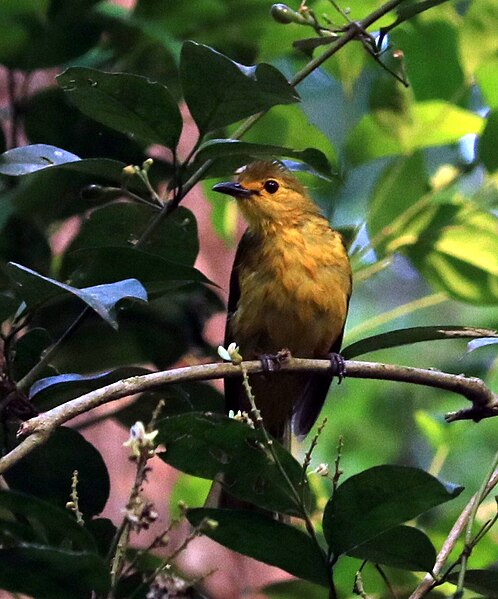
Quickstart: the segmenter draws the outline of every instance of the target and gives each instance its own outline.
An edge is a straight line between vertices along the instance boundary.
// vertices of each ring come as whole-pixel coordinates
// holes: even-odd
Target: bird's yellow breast
[[[273,353],[287,347],[293,355],[305,357],[323,356],[342,333],[346,317],[348,300],[351,290],[351,273],[348,259],[340,235],[332,230],[322,217],[316,216],[297,226],[279,227],[261,238],[241,261],[239,273],[240,297],[231,325],[234,340],[240,344],[242,355],[249,357],[263,353]]]

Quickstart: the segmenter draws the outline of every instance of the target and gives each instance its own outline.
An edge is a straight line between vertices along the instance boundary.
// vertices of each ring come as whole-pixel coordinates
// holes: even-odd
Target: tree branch
[[[241,366],[227,363],[212,363],[168,370],[128,378],[111,384],[78,397],[22,423],[18,432],[18,437],[28,437],[0,460],[0,475],[37,447],[46,441],[55,429],[75,417],[96,407],[127,396],[160,388],[168,384],[242,376]],[[493,393],[480,379],[431,370],[379,363],[349,360],[345,362],[347,377],[405,382],[448,390],[464,396],[472,403],[472,407],[448,414],[446,418],[448,422],[461,419],[472,419],[476,421],[498,415],[498,394]],[[278,376],[280,372],[334,372],[335,366],[328,360],[288,358],[273,375]],[[260,361],[242,362],[248,374],[262,373],[263,369]]]

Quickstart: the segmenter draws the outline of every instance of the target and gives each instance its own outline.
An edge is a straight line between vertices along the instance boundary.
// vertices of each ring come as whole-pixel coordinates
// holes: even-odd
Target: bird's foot
[[[345,377],[346,373],[345,359],[341,354],[332,352],[327,355],[331,363],[332,375],[338,377],[338,384],[340,384]]]
[[[276,354],[262,354],[259,356],[262,366],[264,372],[274,372],[278,370],[282,364],[288,360],[291,356],[290,350],[286,349],[282,349]]]

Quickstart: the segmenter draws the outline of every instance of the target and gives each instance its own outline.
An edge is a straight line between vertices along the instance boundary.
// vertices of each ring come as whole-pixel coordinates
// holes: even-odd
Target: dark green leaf
[[[87,219],[83,224],[79,233],[69,247],[66,255],[61,266],[61,278],[68,278],[73,270],[79,266],[78,262],[71,253],[86,248],[108,247],[110,246],[131,249],[139,236],[146,229],[153,213],[147,206],[128,203],[115,203],[106,205],[91,212]],[[194,264],[199,248],[195,216],[187,208],[180,207],[167,218],[163,220],[161,224],[141,247],[142,250],[161,258],[190,266]]]
[[[35,308],[61,294],[67,292],[79,298],[90,307],[114,328],[118,328],[116,303],[125,298],[132,298],[147,302],[147,294],[141,283],[135,279],[128,279],[101,285],[79,289],[41,275],[30,269],[14,263],[9,263],[8,270],[13,281],[17,284],[19,294],[30,308]]]
[[[159,432],[157,440],[169,449],[159,457],[169,464],[189,474],[200,477],[213,479],[223,474],[223,485],[231,494],[264,508],[295,516],[303,516],[292,492],[284,479],[269,450],[262,432],[219,414],[203,413],[190,413],[161,420],[157,426]],[[302,474],[302,467],[280,444],[274,441],[274,447],[282,466],[296,489],[303,494],[307,505],[311,504],[311,496],[307,482],[304,487],[301,482]]]
[[[224,413],[224,402],[222,394],[211,385],[207,383],[188,383],[180,385],[168,385],[159,392],[143,394],[132,403],[116,414],[118,421],[129,428],[138,420],[145,421],[149,420],[160,399],[164,399],[166,403],[161,412],[162,417],[174,416],[188,412],[211,412]]]
[[[498,170],[498,158],[496,150],[498,143],[498,109],[497,109],[490,112],[487,117],[486,125],[482,134],[479,139],[478,146],[478,153],[480,159],[488,171],[492,173]]]
[[[110,484],[107,469],[99,452],[78,432],[66,427],[60,427],[50,437],[46,443],[38,447],[17,464],[7,471],[4,476],[11,488],[32,495],[63,508],[70,499],[71,481],[74,470],[78,470],[78,486],[79,506],[84,518],[89,519],[102,511],[108,499]]]
[[[51,337],[45,329],[37,327],[29,330],[15,342],[14,349],[14,370],[15,380],[19,380],[36,365],[39,361],[42,353],[53,341]]]
[[[203,283],[211,283],[200,271],[192,267],[171,261],[135,248],[119,247],[103,247],[101,248],[86,248],[72,252],[68,259],[74,260],[73,265],[78,268],[71,275],[72,282],[78,284],[91,285],[98,285],[106,281],[140,277],[140,280],[150,293],[161,293],[192,282]]]
[[[446,339],[478,339],[492,337],[498,337],[498,333],[494,330],[457,326],[428,326],[426,327],[415,327],[404,329],[395,330],[365,338],[350,345],[343,349],[340,353],[347,359],[351,359],[363,354],[373,351],[405,345],[419,342]]]
[[[490,599],[498,599],[498,570],[484,569],[477,569],[475,570],[467,570],[465,574],[464,587],[485,596]],[[448,580],[456,585],[459,574],[458,572],[453,572],[448,576]]]
[[[380,534],[426,511],[459,495],[463,488],[448,483],[444,484],[429,474],[417,468],[385,465],[371,468],[351,477],[339,486],[325,508],[323,519],[324,534],[335,557],[353,550],[360,545],[373,539]]]
[[[268,64],[262,64],[248,67],[237,63],[207,46],[189,41],[183,44],[180,62],[180,71],[184,95],[190,111],[202,135],[214,129],[228,125],[253,114],[266,110],[275,105],[298,102],[298,94],[278,70]]]
[[[5,320],[14,315],[19,307],[19,300],[17,299],[2,293],[0,296],[0,323],[4,322]]]
[[[245,142],[236,140],[216,139],[208,141],[201,146],[196,156],[196,163],[201,163],[207,160],[222,159],[229,157],[237,156],[241,156],[241,163],[245,164],[253,159],[262,158],[272,159],[281,156],[291,157],[305,162],[315,169],[317,173],[328,177],[332,176],[331,166],[326,157],[322,152],[316,149],[310,148],[301,151],[276,145],[270,145]]]
[[[98,554],[104,558],[106,558],[109,553],[117,528],[109,518],[94,518],[85,522],[85,527],[94,539],[98,549]]]
[[[151,144],[157,143],[173,149],[177,145],[182,129],[182,120],[178,106],[166,87],[147,78],[125,73],[109,73],[82,67],[72,67],[57,77],[57,81],[73,103],[85,114],[107,126]]]
[[[41,0],[33,2],[0,2],[0,20],[2,24],[2,40],[0,44],[0,63],[14,69],[31,70],[58,66],[85,53],[97,42],[102,30],[102,23],[92,11],[90,1],[85,7],[81,2],[75,11],[68,2],[50,2]]]
[[[411,571],[431,572],[436,558],[436,551],[429,539],[423,532],[415,528],[402,525],[393,528],[382,533],[371,540],[347,552],[349,556],[379,564]]]
[[[0,491],[0,523],[12,521],[12,515],[28,522],[40,543],[47,544],[55,547],[68,542],[73,549],[94,552],[95,544],[93,539],[86,530],[81,527],[70,513],[36,497],[27,495],[17,491],[11,490],[9,491]],[[67,489],[69,494],[71,482],[69,478]],[[25,539],[19,537],[19,542]]]
[[[327,569],[324,562],[325,556],[308,535],[294,527],[276,521],[262,514],[254,512],[239,510],[227,510],[199,508],[188,510],[187,517],[190,523],[198,527],[205,518],[215,521],[219,524],[214,528],[204,527],[202,532],[219,543],[233,550],[282,569],[296,576],[323,586],[328,586]]]
[[[93,553],[78,552],[30,544],[15,547],[0,549],[0,588],[15,593],[22,593],[41,599],[87,599],[91,592],[106,594],[110,587],[110,578],[107,566],[103,560]]]
[[[92,375],[68,374],[63,374],[40,379],[35,382],[31,387],[29,393],[29,398],[37,407],[40,411],[44,411],[89,392],[128,377],[141,375],[151,372],[146,368],[130,366]]]
[[[0,155],[0,173],[5,175],[16,176],[25,175],[31,173],[50,167],[80,160],[76,155],[56,147],[44,144],[34,144],[26,146],[15,148]]]

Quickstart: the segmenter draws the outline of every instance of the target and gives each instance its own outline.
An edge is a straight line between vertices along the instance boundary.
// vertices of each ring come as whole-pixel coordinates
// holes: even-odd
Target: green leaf
[[[408,245],[402,250],[411,260],[417,269],[437,288],[442,289],[455,299],[477,304],[494,304],[498,302],[498,237],[496,233],[498,229],[498,218],[494,214],[478,210],[472,203],[464,203],[461,207],[453,206],[456,212],[453,218],[444,227],[437,223],[423,231],[416,244]],[[472,240],[472,251],[468,251],[469,240]]]
[[[492,108],[498,108],[498,58],[495,58],[485,63],[476,71],[475,75],[482,94],[487,105]]]
[[[159,83],[137,75],[121,73],[110,73],[82,67],[72,67],[57,77],[58,83],[71,101],[85,114],[111,128],[151,144],[160,144],[174,149],[178,143],[182,128],[182,118],[177,104],[167,88]]]
[[[450,102],[461,95],[465,88],[464,73],[458,59],[459,54],[458,41],[458,26],[454,25],[448,20],[428,20],[418,19],[409,22],[402,27],[394,29],[389,37],[393,47],[403,50],[405,66],[409,82],[417,100],[443,99]],[[416,7],[408,2],[403,2],[397,9],[408,11]],[[430,51],[437,45],[438,52]]]
[[[94,518],[85,522],[85,527],[94,539],[98,549],[98,553],[102,558],[107,558],[110,549],[116,533],[117,529],[110,519],[106,518]]]
[[[498,7],[495,0],[479,0],[479,2],[471,2],[466,11],[464,16],[459,25],[460,50],[459,55],[469,78],[473,77],[476,68],[492,59],[496,59],[497,54],[496,49],[498,46],[498,33],[496,25],[498,21]]]
[[[248,67],[237,63],[207,46],[190,41],[183,43],[180,61],[180,73],[185,100],[202,136],[214,129],[226,126],[258,112],[264,111],[277,104],[287,104],[297,102],[299,98],[295,90],[278,70],[266,63]]]
[[[41,599],[86,599],[92,591],[96,593],[106,594],[110,587],[110,577],[106,563],[94,553],[79,552],[30,544],[25,544],[15,547],[0,549],[0,588],[15,593],[21,593]]]
[[[137,376],[151,372],[149,369],[135,366],[128,366],[96,374],[88,375],[82,375],[73,373],[51,376],[37,380],[31,387],[29,391],[29,400],[34,403],[39,411],[45,411],[87,393],[128,377]]]
[[[78,234],[70,245],[63,260],[60,273],[62,278],[68,278],[73,270],[80,265],[70,253],[87,248],[124,247],[130,249],[134,246],[139,236],[146,228],[153,214],[147,206],[121,202],[106,205],[92,211],[83,224]],[[193,265],[197,256],[199,247],[196,221],[194,215],[187,209],[180,206],[167,219],[163,219],[160,225],[141,247],[142,250],[156,256],[189,266]]]
[[[24,175],[38,171],[46,168],[71,162],[80,161],[80,158],[74,154],[53,146],[42,144],[34,144],[26,146],[15,148],[0,155],[0,173],[5,175],[16,176]]]
[[[417,152],[409,156],[399,158],[393,161],[382,171],[373,191],[367,215],[367,227],[370,237],[373,238],[391,225],[395,218],[410,208],[422,195],[428,191],[428,184],[424,158],[422,152]]]
[[[96,43],[102,32],[102,21],[98,19],[91,9],[94,2],[80,3],[76,10],[68,2],[24,1],[0,3],[0,21],[2,25],[2,39],[0,43],[0,62],[10,68],[30,71],[45,68],[57,66],[84,54]]]
[[[178,385],[169,385],[159,392],[141,394],[135,401],[129,404],[116,414],[116,419],[129,429],[137,420],[148,421],[161,398],[167,403],[161,410],[161,416],[164,418],[190,412],[207,412],[224,413],[224,399],[222,394],[209,383],[194,382]]]
[[[191,506],[196,506],[203,505],[211,487],[211,482],[205,479],[188,475],[181,472],[176,481],[172,491],[169,497],[169,513],[171,518],[180,518],[182,515],[182,509],[178,506],[181,501],[184,505]]]
[[[92,247],[76,250],[67,256],[66,270],[70,271],[69,260],[75,269],[71,274],[71,281],[79,285],[91,285],[105,286],[102,282],[116,279],[140,277],[140,281],[150,293],[163,293],[190,283],[199,283],[212,284],[201,272],[190,266],[171,261],[138,249],[129,247]]]
[[[465,574],[464,587],[480,594],[484,595],[489,599],[498,599],[498,570],[474,569],[476,570],[467,570]],[[448,580],[454,584],[457,584],[459,573],[458,571],[449,573]]]
[[[160,454],[161,459],[174,467],[194,476],[212,479],[220,478],[224,486],[230,494],[264,508],[286,514],[302,517],[302,512],[287,482],[282,475],[269,450],[262,432],[220,414],[204,413],[190,413],[161,420],[157,426],[159,432],[157,440],[168,448],[167,452]],[[295,489],[303,495],[305,504],[311,506],[312,499],[307,480],[302,484],[302,466],[275,440],[273,446],[280,462]]]
[[[341,354],[347,359],[351,359],[363,354],[379,350],[426,341],[431,341],[445,339],[477,339],[493,337],[498,337],[498,333],[494,330],[460,326],[421,326],[395,330],[365,338],[354,343],[341,350]]]
[[[35,327],[26,332],[24,335],[16,340],[13,347],[14,351],[14,380],[18,381],[37,364],[43,351],[53,343],[53,340],[47,331],[43,328]],[[51,373],[50,367],[47,367],[47,371]]]
[[[300,580],[290,580],[288,581],[278,582],[268,585],[263,588],[264,595],[270,599],[329,599],[328,591],[322,587],[306,581]]]
[[[204,527],[203,532],[212,539],[233,550],[263,562],[280,568],[296,576],[323,586],[328,586],[327,570],[324,562],[325,556],[308,535],[294,527],[276,521],[262,514],[241,510],[227,510],[198,508],[188,510],[187,517],[191,525],[198,526],[206,518],[217,522],[217,527]]]
[[[94,446],[84,439],[80,433],[66,427],[60,427],[51,435],[46,443],[38,447],[20,462],[7,471],[4,475],[11,489],[29,494],[56,505],[63,509],[70,498],[71,482],[73,471],[78,470],[78,487],[79,507],[85,519],[89,519],[103,510],[109,495],[110,484],[107,469],[101,455]]]
[[[417,468],[385,465],[371,468],[351,477],[339,486],[325,508],[323,519],[323,530],[331,550],[336,557],[344,553],[348,553],[381,534],[426,511],[459,495],[463,488],[448,483],[444,484],[429,474]]]
[[[36,308],[51,299],[66,292],[78,297],[114,328],[118,329],[117,312],[117,303],[124,298],[132,298],[147,302],[147,294],[142,284],[135,279],[128,279],[112,283],[79,289],[41,275],[30,269],[14,263],[9,263],[7,267],[10,276],[17,285],[19,294],[30,308]]]
[[[498,143],[498,109],[495,109],[488,114],[484,130],[478,141],[478,154],[480,159],[488,171],[488,172],[492,173],[498,170],[498,158],[496,150]]]
[[[27,522],[35,534],[40,543],[46,544],[56,547],[63,543],[75,550],[94,552],[95,548],[94,540],[85,529],[80,526],[68,511],[55,506],[34,496],[27,495],[21,492],[11,490],[9,491],[0,491],[0,523],[13,521],[12,515]],[[68,498],[70,490],[70,479],[67,488]],[[23,541],[22,537],[15,540]]]
[[[19,300],[3,293],[0,296],[0,323],[4,322],[5,320],[14,315],[17,310],[19,306]]]
[[[231,158],[235,156],[240,157],[240,164],[246,164],[252,160],[260,158],[272,159],[281,156],[290,157],[307,163],[318,173],[327,177],[332,177],[331,167],[326,157],[321,151],[313,148],[308,148],[304,150],[296,150],[276,145],[259,144],[230,139],[212,139],[201,145],[196,156],[196,163],[201,163],[210,160]]]
[[[348,157],[354,165],[378,158],[400,154],[410,154],[419,149],[456,143],[466,134],[480,134],[484,125],[483,118],[476,114],[444,101],[431,100],[416,103],[410,107],[408,117],[404,114],[399,115],[387,110],[379,110],[364,116],[349,136],[346,149]]]
[[[347,552],[348,556],[387,566],[412,571],[432,572],[436,557],[436,551],[428,537],[418,529],[403,525],[395,527],[384,532],[367,542],[362,544]]]

